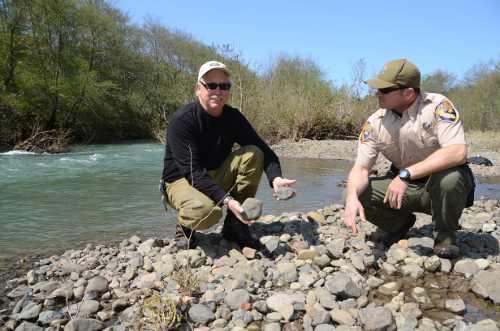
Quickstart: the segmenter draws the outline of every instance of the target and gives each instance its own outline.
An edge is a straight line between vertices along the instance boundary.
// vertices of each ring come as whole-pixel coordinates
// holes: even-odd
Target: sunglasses
[[[403,86],[395,86],[397,87],[393,87],[378,89],[378,91],[382,94],[386,94],[390,93],[394,91],[400,90],[408,88],[409,87]]]
[[[215,90],[218,88],[223,91],[229,91],[231,87],[231,83],[230,82],[218,83],[211,82],[207,83],[202,81],[199,82],[207,89],[210,90]]]

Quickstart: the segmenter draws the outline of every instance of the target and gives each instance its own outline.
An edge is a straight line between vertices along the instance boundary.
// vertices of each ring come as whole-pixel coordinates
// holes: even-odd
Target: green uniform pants
[[[249,145],[241,148],[231,153],[221,166],[217,169],[208,171],[208,175],[218,184],[221,189],[229,193],[237,200],[241,203],[247,198],[255,196],[262,175],[264,162],[264,156],[261,150],[255,146]],[[178,217],[180,224],[188,228],[201,230],[206,229],[216,224],[221,219],[223,212],[220,206],[221,201],[214,201],[210,198],[192,186],[184,177],[171,183],[165,183],[165,189],[168,201],[171,206],[179,212]]]
[[[390,233],[400,231],[410,220],[410,216],[414,211],[432,215],[434,230],[437,235],[437,241],[454,240],[455,236],[455,231],[459,229],[459,219],[466,205],[468,196],[474,185],[473,175],[468,166],[465,165],[444,170],[433,174],[426,180],[411,181],[402,202],[401,209],[393,209],[383,202],[388,187],[393,178],[389,176],[370,178],[368,187],[360,196],[360,201],[364,207],[367,220],[376,225],[383,230]]]

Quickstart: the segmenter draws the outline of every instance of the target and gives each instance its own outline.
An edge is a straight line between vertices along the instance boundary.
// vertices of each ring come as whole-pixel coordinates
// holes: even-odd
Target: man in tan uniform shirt
[[[455,232],[459,228],[458,221],[464,208],[470,204],[474,183],[472,173],[466,164],[467,150],[463,127],[457,111],[449,99],[439,94],[420,92],[420,72],[415,65],[404,59],[387,62],[382,71],[376,78],[366,81],[369,86],[376,89],[380,109],[370,116],[363,128],[359,138],[357,158],[348,178],[344,222],[356,233],[356,216],[373,223],[386,232],[384,243],[390,244],[404,237],[415,222],[414,212],[432,214],[435,237],[434,251],[437,255],[447,258],[456,258],[459,254]],[[369,173],[380,152],[392,163],[390,172],[385,177],[369,178]]]

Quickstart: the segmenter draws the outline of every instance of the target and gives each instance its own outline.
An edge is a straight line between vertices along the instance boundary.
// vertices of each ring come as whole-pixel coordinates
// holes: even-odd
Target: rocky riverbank
[[[116,245],[102,245],[92,246],[39,260],[25,275],[8,281],[9,308],[0,311],[0,327],[5,330],[165,330],[167,325],[173,329],[222,330],[423,330],[498,330],[500,316],[500,261],[498,244],[500,236],[500,202],[480,201],[465,211],[461,220],[462,230],[459,234],[459,245],[464,257],[454,261],[441,259],[432,254],[433,240],[429,217],[418,213],[416,226],[411,230],[409,238],[386,249],[379,241],[380,235],[370,223],[360,224],[360,233],[353,236],[341,222],[342,206],[334,205],[315,211],[263,217],[252,225],[251,232],[266,245],[266,254],[249,249],[240,250],[215,232],[200,234],[199,247],[187,251],[174,240],[129,238]]]

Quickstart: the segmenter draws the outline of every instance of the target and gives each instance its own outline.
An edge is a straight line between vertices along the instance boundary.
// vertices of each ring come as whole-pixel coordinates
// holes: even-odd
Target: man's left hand
[[[273,187],[274,195],[276,195],[280,187],[289,187],[293,186],[296,182],[296,180],[289,179],[285,178],[277,177],[273,179]],[[295,191],[294,194],[293,193],[292,198],[295,194]]]
[[[402,180],[398,177],[395,177],[389,185],[384,198],[384,203],[388,203],[390,207],[396,209],[400,209],[402,205],[403,198],[405,194],[409,184]]]

